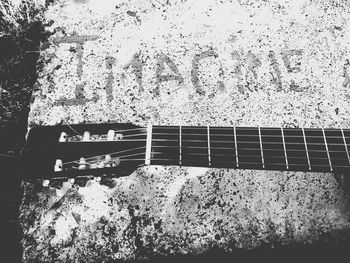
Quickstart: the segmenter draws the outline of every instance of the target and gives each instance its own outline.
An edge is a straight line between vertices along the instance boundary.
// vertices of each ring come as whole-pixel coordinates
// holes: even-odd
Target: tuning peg
[[[112,159],[110,154],[106,154],[105,156],[105,160],[104,164],[105,162],[105,167],[110,167],[111,165],[111,161]]]
[[[87,165],[86,160],[84,157],[81,157],[79,161],[79,165],[78,169],[81,170],[86,169]]]
[[[68,181],[68,183],[73,184],[75,183],[75,179],[73,178],[69,178]]]
[[[115,131],[113,130],[109,130],[107,134],[107,140],[109,141],[113,141],[115,138]]]
[[[90,141],[90,132],[89,131],[85,131],[83,135],[83,137],[82,141]]]
[[[61,132],[59,140],[59,142],[66,142],[67,140],[67,133],[63,132]]]
[[[43,181],[42,183],[43,187],[48,187],[50,183],[50,181],[48,180],[43,180]]]
[[[56,161],[54,169],[55,172],[62,171],[62,160],[60,159],[56,159]]]
[[[120,140],[123,139],[123,134],[121,133],[117,133],[116,135],[115,133],[115,138],[116,140]]]
[[[101,177],[96,177],[93,179],[97,182],[100,182],[101,181]]]

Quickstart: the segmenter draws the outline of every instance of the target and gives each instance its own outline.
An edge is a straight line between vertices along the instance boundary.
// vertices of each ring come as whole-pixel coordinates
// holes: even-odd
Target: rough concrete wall
[[[349,80],[350,38],[350,6],[342,1],[125,1],[61,0],[49,5],[45,18],[53,23],[47,29],[54,32],[48,43],[43,44],[41,56],[42,65],[34,101],[31,106],[29,126],[68,123],[95,122],[130,122],[141,125],[193,125],[295,127],[317,127],[350,128]],[[332,174],[168,167],[151,166],[140,168],[128,177],[117,179],[110,187],[91,182],[84,188],[67,184],[60,190],[38,188],[31,184],[24,183],[25,195],[21,209],[21,219],[23,230],[24,257],[26,262],[105,262],[116,259],[142,259],[153,255],[198,254],[217,247],[229,252],[237,248],[249,249],[294,244],[304,244],[349,238],[349,195],[337,183]]]

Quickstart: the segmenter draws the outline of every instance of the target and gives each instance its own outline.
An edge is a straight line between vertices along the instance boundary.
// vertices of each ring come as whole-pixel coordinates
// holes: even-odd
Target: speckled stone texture
[[[30,126],[89,122],[130,122],[140,125],[191,125],[350,128],[350,62],[350,5],[345,1],[208,1],[137,1],[57,0],[49,6],[44,18],[52,25],[46,28],[54,33],[48,42],[42,45],[40,73],[29,119]],[[350,196],[336,181],[333,174],[150,166],[138,169],[128,177],[116,179],[110,187],[92,181],[85,187],[65,185],[61,190],[40,188],[28,183],[23,183],[25,192],[21,209],[21,219],[25,262],[111,262],[115,260],[146,259],[155,255],[200,254],[214,248],[220,248],[228,253],[236,248],[249,249],[281,245],[350,240]]]

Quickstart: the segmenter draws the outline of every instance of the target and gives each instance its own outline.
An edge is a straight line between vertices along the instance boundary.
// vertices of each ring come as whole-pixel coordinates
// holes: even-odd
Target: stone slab
[[[57,0],[48,7],[44,17],[51,25],[46,28],[53,32],[48,42],[42,45],[40,70],[29,118],[29,125],[56,125],[68,123],[129,122],[140,125],[191,125],[350,128],[349,80],[350,36],[350,5],[345,1],[193,1],[131,1]],[[36,188],[33,184],[24,183],[25,194],[21,209],[21,222],[24,233],[23,241],[25,262],[109,262],[113,260],[144,259],[155,255],[200,254],[216,247],[228,252],[239,248],[248,249],[349,239],[349,195],[337,182],[333,174],[150,166],[140,168],[128,177],[116,179],[112,188],[91,181],[85,188],[64,186],[61,190]]]

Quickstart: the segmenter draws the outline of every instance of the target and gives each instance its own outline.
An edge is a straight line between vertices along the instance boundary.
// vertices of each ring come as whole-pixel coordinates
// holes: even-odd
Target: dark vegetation
[[[18,222],[18,210],[22,195],[21,190],[21,180],[18,172],[20,151],[25,140],[25,135],[27,131],[27,123],[29,110],[29,106],[34,84],[37,78],[36,67],[39,54],[40,41],[46,37],[43,31],[43,26],[39,18],[41,8],[36,1],[23,1],[19,6],[15,6],[11,0],[1,0],[0,7],[0,175],[2,180],[0,185],[1,214],[1,250],[5,253],[1,253],[1,261],[10,263],[21,262],[22,252],[20,241],[21,237],[21,233]]]

